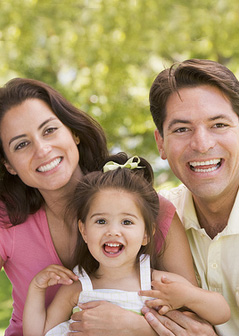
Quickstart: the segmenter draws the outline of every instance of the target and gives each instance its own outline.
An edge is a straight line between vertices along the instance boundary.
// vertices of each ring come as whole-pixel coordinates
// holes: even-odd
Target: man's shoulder
[[[168,189],[161,189],[159,190],[159,194],[166,198],[172,202],[174,200],[180,199],[184,196],[185,196],[188,191],[188,190],[185,185],[181,184],[180,185],[174,188]]]

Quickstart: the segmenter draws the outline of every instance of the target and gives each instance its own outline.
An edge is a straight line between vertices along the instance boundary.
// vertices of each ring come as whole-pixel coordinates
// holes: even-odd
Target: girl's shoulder
[[[72,306],[77,306],[79,298],[79,296],[82,290],[82,286],[80,281],[78,280],[76,281],[70,285],[61,285],[61,286],[56,295],[56,298],[59,299],[64,298],[64,300],[69,300]]]

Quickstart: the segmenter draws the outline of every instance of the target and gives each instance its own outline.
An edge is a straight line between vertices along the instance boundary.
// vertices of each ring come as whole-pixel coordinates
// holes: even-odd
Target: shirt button
[[[218,267],[217,263],[213,263],[212,266],[212,268],[216,269]]]

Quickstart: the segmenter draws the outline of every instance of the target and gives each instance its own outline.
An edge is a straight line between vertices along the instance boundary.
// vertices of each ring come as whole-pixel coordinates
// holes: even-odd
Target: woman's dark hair
[[[104,132],[100,125],[92,118],[84,112],[76,108],[69,102],[58,92],[47,84],[33,79],[15,78],[6,83],[4,87],[0,88],[0,124],[5,113],[13,107],[21,104],[28,99],[38,99],[44,101],[63,124],[71,129],[72,133],[80,138],[80,143],[78,146],[80,160],[79,161],[80,168],[84,174],[97,170],[101,167],[103,161],[108,154],[106,140]],[[24,222],[29,214],[35,213],[42,205],[44,201],[38,189],[32,188],[24,184],[17,175],[12,175],[5,169],[4,162],[8,161],[4,152],[0,133],[0,199],[3,205],[1,208],[6,209],[11,225],[16,225]]]
[[[163,124],[166,118],[166,105],[170,95],[176,92],[180,95],[178,91],[183,88],[191,88],[205,85],[209,85],[218,88],[228,98],[235,113],[239,116],[239,82],[233,73],[226,67],[214,61],[199,59],[190,59],[182,62],[173,64],[170,68],[164,70],[158,74],[151,87],[149,96],[150,106],[150,110],[155,124],[161,136],[163,137]]]
[[[84,176],[77,186],[74,194],[71,195],[66,217],[69,215],[73,218],[79,220],[84,224],[86,220],[92,201],[98,192],[107,189],[116,189],[128,192],[134,195],[137,203],[145,222],[145,229],[150,242],[146,246],[142,246],[138,253],[138,257],[142,254],[150,254],[152,267],[157,268],[157,261],[156,254],[154,255],[155,248],[153,235],[157,229],[156,225],[159,208],[159,201],[157,193],[153,187],[153,172],[149,163],[144,158],[140,158],[140,163],[139,164],[142,168],[128,169],[130,168],[119,168],[105,172],[96,172],[90,173]],[[92,274],[98,269],[99,265],[98,261],[94,259],[89,250],[81,235],[79,234],[77,247],[75,252],[74,265],[79,265],[79,272],[83,267],[88,274]],[[125,164],[128,159],[127,155],[124,153],[119,153],[119,154],[111,156],[105,162],[113,161],[119,164]]]

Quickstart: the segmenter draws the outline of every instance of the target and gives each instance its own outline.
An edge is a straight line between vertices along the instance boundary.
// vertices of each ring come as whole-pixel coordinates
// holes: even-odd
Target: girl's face
[[[38,189],[44,195],[45,192],[57,190],[67,185],[74,178],[81,177],[81,171],[78,164],[79,160],[79,154],[76,143],[71,131],[60,121],[46,103],[38,99],[28,99],[19,105],[12,107],[3,117],[0,127],[0,134],[4,150],[7,160],[5,163],[6,168],[11,174],[16,175],[27,185]]]
[[[104,267],[118,267],[127,266],[134,267],[137,254],[141,247],[141,245],[147,245],[148,241],[146,232],[145,231],[145,222],[135,200],[135,196],[128,192],[122,190],[112,189],[104,189],[97,193],[93,199],[85,223],[79,222],[79,228],[84,239],[88,246],[89,250],[93,256],[100,264],[100,268]]]

